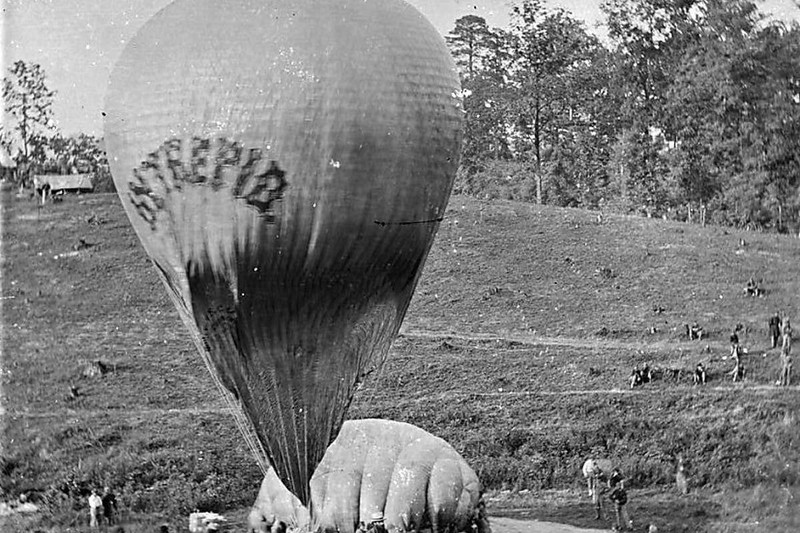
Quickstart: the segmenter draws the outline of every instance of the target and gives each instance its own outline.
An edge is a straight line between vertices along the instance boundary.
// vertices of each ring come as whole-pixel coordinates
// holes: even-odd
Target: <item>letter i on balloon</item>
[[[459,158],[462,114],[458,73],[441,36],[421,14],[402,0],[240,0],[235,2],[177,0],[153,16],[127,45],[113,70],[106,100],[105,138],[114,181],[130,221],[178,309],[214,379],[234,408],[242,428],[263,466],[269,462],[285,485],[305,504],[309,503],[308,481],[340,428],[361,374],[382,364],[402,321],[448,201]]]

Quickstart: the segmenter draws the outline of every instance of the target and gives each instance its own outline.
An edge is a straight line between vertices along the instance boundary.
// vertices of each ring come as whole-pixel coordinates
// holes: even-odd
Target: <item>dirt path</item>
[[[187,408],[165,409],[96,409],[92,410],[82,409],[65,409],[46,411],[31,411],[27,410],[15,411],[9,411],[0,406],[0,417],[23,418],[83,417],[106,416],[143,416],[156,415],[160,416],[173,414],[177,415],[196,414],[231,414],[230,408],[226,407]]]
[[[493,533],[594,533],[611,531],[607,529],[586,529],[559,523],[544,522],[529,520],[521,520],[509,518],[493,517],[491,523]]]
[[[414,339],[455,339],[470,342],[515,342],[528,345],[565,346],[583,348],[624,348],[633,349],[670,347],[672,343],[665,341],[650,343],[596,339],[561,337],[545,337],[519,332],[504,336],[481,333],[459,333],[411,329],[413,330],[401,330],[399,336]],[[230,413],[230,409],[224,406],[211,406],[203,408],[157,409],[84,410],[79,408],[44,411],[13,410],[9,412],[0,404],[0,417],[47,418],[71,416],[89,417],[112,414],[124,416],[146,416],[150,415]],[[609,389],[586,389],[555,391],[525,391],[479,392],[472,390],[459,391],[455,390],[446,392],[447,398],[480,396],[485,397],[559,396],[592,395],[644,395],[663,394],[663,390],[646,388],[631,389],[618,387]],[[759,392],[774,392],[779,388],[772,385],[757,384],[753,385],[745,384],[737,387],[748,391]],[[731,390],[731,386],[703,386],[703,392],[726,392]],[[436,394],[412,398],[409,402],[419,402],[434,398]],[[782,390],[800,391],[800,385],[794,385]]]
[[[484,333],[467,333],[447,332],[413,329],[401,329],[399,336],[408,338],[435,339],[453,339],[471,342],[510,342],[540,346],[566,346],[576,348],[590,348],[643,349],[672,349],[675,345],[675,341],[663,340],[651,342],[616,340],[594,338],[548,337],[522,332],[516,332],[503,335]]]
[[[231,410],[226,407],[160,409],[96,409],[92,410],[76,409],[65,409],[45,411],[15,410],[9,411],[0,406],[0,418],[6,417],[15,418],[65,418],[70,417],[89,418],[97,416],[107,416],[111,415],[123,417],[154,416],[197,414],[231,414]],[[519,391],[497,392],[449,391],[440,395],[448,399],[483,397],[490,398],[536,396],[615,395],[659,395],[664,394],[664,390],[640,388],[632,390],[628,389],[593,389],[554,391]],[[759,393],[773,393],[777,390],[800,392],[800,386],[793,386],[784,388],[768,385],[746,385],[736,388],[745,391]],[[437,398],[439,395],[426,395],[405,400],[401,403],[418,403]],[[704,387],[703,392],[730,392],[732,387]]]

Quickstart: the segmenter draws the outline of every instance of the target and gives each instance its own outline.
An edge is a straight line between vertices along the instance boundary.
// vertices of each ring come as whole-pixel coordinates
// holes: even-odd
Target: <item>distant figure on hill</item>
[[[639,386],[643,384],[641,370],[635,365],[633,369],[629,378],[630,386],[631,390],[632,389],[637,386]]]
[[[697,322],[694,322],[690,325],[686,325],[686,329],[687,337],[691,340],[699,340],[703,338],[704,334],[704,329],[699,326]]]
[[[695,385],[706,384],[706,372],[702,362],[698,363],[695,369],[693,377],[693,382]]]
[[[629,378],[630,388],[632,389],[637,386],[643,385],[644,383],[648,383],[652,381],[652,372],[649,365],[645,365],[640,370],[636,364],[633,369]]]
[[[783,335],[784,337],[788,333],[791,338],[792,330],[790,322],[789,317],[785,317],[782,323],[781,330],[782,337]]]
[[[634,365],[634,366],[629,377],[630,388],[632,389],[637,386],[641,384],[640,377],[640,373],[638,367],[638,365]]]
[[[781,352],[781,371],[779,379],[779,385],[784,386],[790,386],[791,382],[792,361],[791,354],[792,337],[791,332],[791,328],[785,328],[783,334]]]
[[[731,338],[731,350],[730,354],[734,361],[734,368],[730,373],[734,382],[740,381],[744,379],[745,371],[744,366],[741,360],[742,349],[738,341],[738,337],[734,334]]]
[[[764,292],[758,285],[754,278],[751,276],[748,280],[744,289],[743,290],[744,294],[748,296],[762,296]]]
[[[776,312],[774,316],[769,319],[769,331],[771,342],[771,348],[775,349],[782,334],[781,331],[781,326],[782,322],[781,320],[780,313]]]
[[[688,480],[685,474],[685,470],[682,457],[680,454],[678,457],[678,462],[675,477],[676,485],[681,495],[688,495]]]

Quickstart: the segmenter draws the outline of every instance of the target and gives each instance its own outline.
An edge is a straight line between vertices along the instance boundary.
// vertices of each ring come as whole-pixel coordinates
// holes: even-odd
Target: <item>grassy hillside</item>
[[[799,390],[776,388],[778,352],[767,350],[766,322],[776,309],[800,321],[800,240],[647,219],[607,216],[599,221],[596,213],[454,197],[389,362],[358,394],[350,417],[378,416],[411,422],[447,439],[470,461],[491,493],[491,510],[592,526],[590,504],[581,490],[580,463],[591,452],[615,457],[633,480],[632,515],[658,523],[660,530],[791,531],[799,518],[793,498],[800,497]],[[31,519],[14,518],[7,528],[66,530],[85,523],[84,499],[91,486],[114,485],[132,524],[152,524],[164,519],[184,526],[184,515],[197,506],[223,512],[247,507],[255,497],[260,476],[157,278],[113,195],[91,195],[40,208],[6,195],[3,206],[2,459],[0,500],[27,493],[47,511]],[[689,372],[699,360],[709,368],[710,382],[705,388],[692,387],[690,377],[661,379],[631,392],[626,380],[634,363]],[[725,376],[728,335],[742,323],[748,380],[734,385]],[[671,486],[677,454],[683,455],[694,494],[680,499]],[[746,299],[740,292],[749,275],[763,280],[766,296]],[[697,320],[710,333],[707,341],[684,340],[683,325]],[[101,360],[109,371],[100,377],[83,376],[92,361]]]

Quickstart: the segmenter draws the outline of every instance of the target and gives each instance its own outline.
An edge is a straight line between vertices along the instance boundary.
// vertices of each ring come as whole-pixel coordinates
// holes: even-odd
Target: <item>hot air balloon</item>
[[[311,480],[312,500],[316,508],[314,518],[310,520],[308,512],[271,471],[265,476],[249,517],[250,529],[257,532],[268,532],[279,522],[283,522],[292,530],[353,533],[360,523],[368,524],[373,516],[382,515],[388,531],[417,531],[428,528],[434,533],[471,531],[474,524],[479,533],[490,533],[491,529],[482,507],[479,479],[467,463],[447,442],[413,425],[388,420],[364,419],[345,422],[338,436],[329,448]]]
[[[379,368],[400,326],[448,200],[458,160],[462,116],[457,71],[441,37],[418,11],[401,0],[177,0],[152,17],[126,46],[112,72],[105,107],[105,139],[113,177],[126,212],[220,389],[235,408],[239,424],[265,470],[269,461],[282,481],[305,504],[309,503],[308,479],[340,428],[357,383],[372,369]]]

